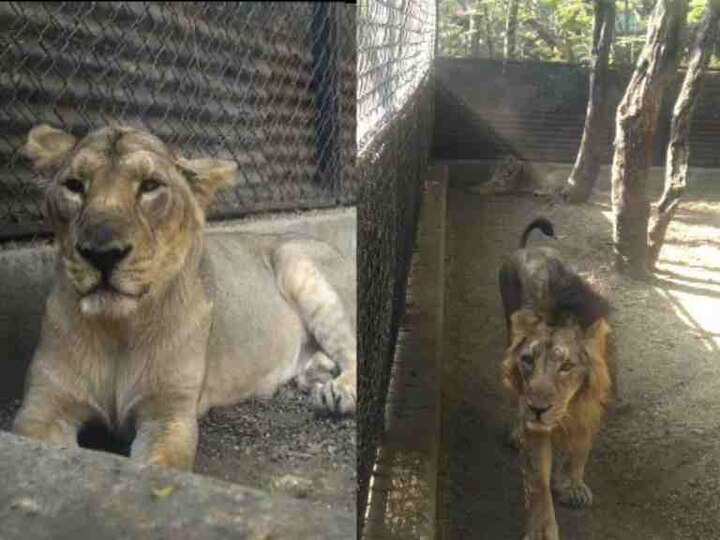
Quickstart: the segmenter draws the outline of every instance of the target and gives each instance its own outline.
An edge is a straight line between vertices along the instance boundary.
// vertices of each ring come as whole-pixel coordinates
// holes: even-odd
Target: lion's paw
[[[349,381],[342,376],[315,387],[313,399],[316,410],[334,415],[346,415],[354,413],[356,408],[356,390],[355,381]]]
[[[299,387],[305,390],[310,390],[317,386],[321,386],[331,380],[338,375],[339,368],[335,362],[333,361],[322,352],[318,350],[311,358],[304,370],[299,373],[297,377],[297,382]]]
[[[578,508],[589,506],[592,504],[592,493],[589,487],[581,480],[567,480],[557,484],[555,488],[557,495],[558,502],[563,505]]]

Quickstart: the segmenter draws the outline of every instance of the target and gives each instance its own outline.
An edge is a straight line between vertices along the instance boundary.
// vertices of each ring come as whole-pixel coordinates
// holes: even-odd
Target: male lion
[[[30,130],[26,150],[36,166],[53,176],[46,193],[46,212],[52,225],[60,257],[55,283],[47,301],[40,340],[30,367],[24,401],[14,426],[17,433],[62,445],[75,446],[79,429],[86,423],[99,420],[116,433],[131,439],[131,458],[182,469],[192,469],[198,437],[197,418],[213,406],[235,403],[251,396],[270,396],[278,386],[296,376],[302,384],[313,385],[315,406],[335,414],[353,413],[356,401],[355,265],[332,247],[319,241],[296,237],[226,233],[203,235],[205,212],[217,188],[233,179],[236,164],[214,159],[186,159],[169,150],[159,139],[144,130],[114,125],[91,132],[82,140],[43,124]]]
[[[550,487],[553,448],[564,450],[569,460],[558,469],[554,489],[561,503],[577,507],[591,504],[592,493],[583,480],[585,464],[591,448],[592,439],[598,431],[611,386],[607,360],[607,341],[610,331],[606,318],[609,305],[573,272],[560,261],[555,251],[547,248],[525,249],[527,237],[533,228],[540,227],[548,236],[553,234],[552,226],[548,220],[540,219],[530,224],[523,233],[520,249],[500,270],[501,292],[508,322],[510,343],[503,361],[503,384],[518,400],[518,425],[514,434],[522,446],[526,505],[528,509],[527,538],[556,539],[558,535]]]

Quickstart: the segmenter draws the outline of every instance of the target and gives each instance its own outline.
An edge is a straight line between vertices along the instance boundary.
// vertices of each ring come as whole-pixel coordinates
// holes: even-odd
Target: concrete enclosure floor
[[[521,477],[517,455],[505,445],[505,420],[513,409],[500,387],[500,365],[506,339],[496,275],[503,256],[516,249],[522,229],[534,216],[545,215],[554,222],[559,240],[554,243],[568,262],[599,287],[615,307],[610,320],[615,336],[616,393],[587,465],[586,479],[594,494],[594,506],[580,511],[556,506],[562,539],[703,539],[720,537],[720,352],[718,341],[720,329],[720,197],[684,201],[669,231],[655,280],[647,283],[636,282],[617,275],[612,268],[612,218],[608,193],[596,193],[587,205],[569,206],[541,197],[510,195],[483,196],[457,187],[448,190],[442,407],[441,472],[439,517],[444,539],[521,539],[524,519]],[[551,242],[535,232],[530,243]]]

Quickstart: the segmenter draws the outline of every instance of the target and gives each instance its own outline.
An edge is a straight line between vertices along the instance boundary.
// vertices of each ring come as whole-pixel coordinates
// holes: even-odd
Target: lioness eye
[[[140,193],[149,193],[156,190],[161,187],[162,184],[158,181],[154,179],[148,179],[143,181],[140,185],[139,189]]]
[[[562,364],[560,368],[560,371],[566,372],[571,370],[573,366],[572,365],[571,363],[567,362],[566,362]]]
[[[84,194],[84,184],[79,180],[75,178],[70,178],[65,180],[64,185],[68,190],[74,193],[79,194]]]

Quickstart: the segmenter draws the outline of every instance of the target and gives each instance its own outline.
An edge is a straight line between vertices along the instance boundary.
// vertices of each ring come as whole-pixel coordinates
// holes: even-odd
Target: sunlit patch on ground
[[[657,269],[657,290],[673,304],[677,315],[704,344],[709,350],[720,351],[720,203],[688,201],[682,204],[681,208],[669,228]]]

